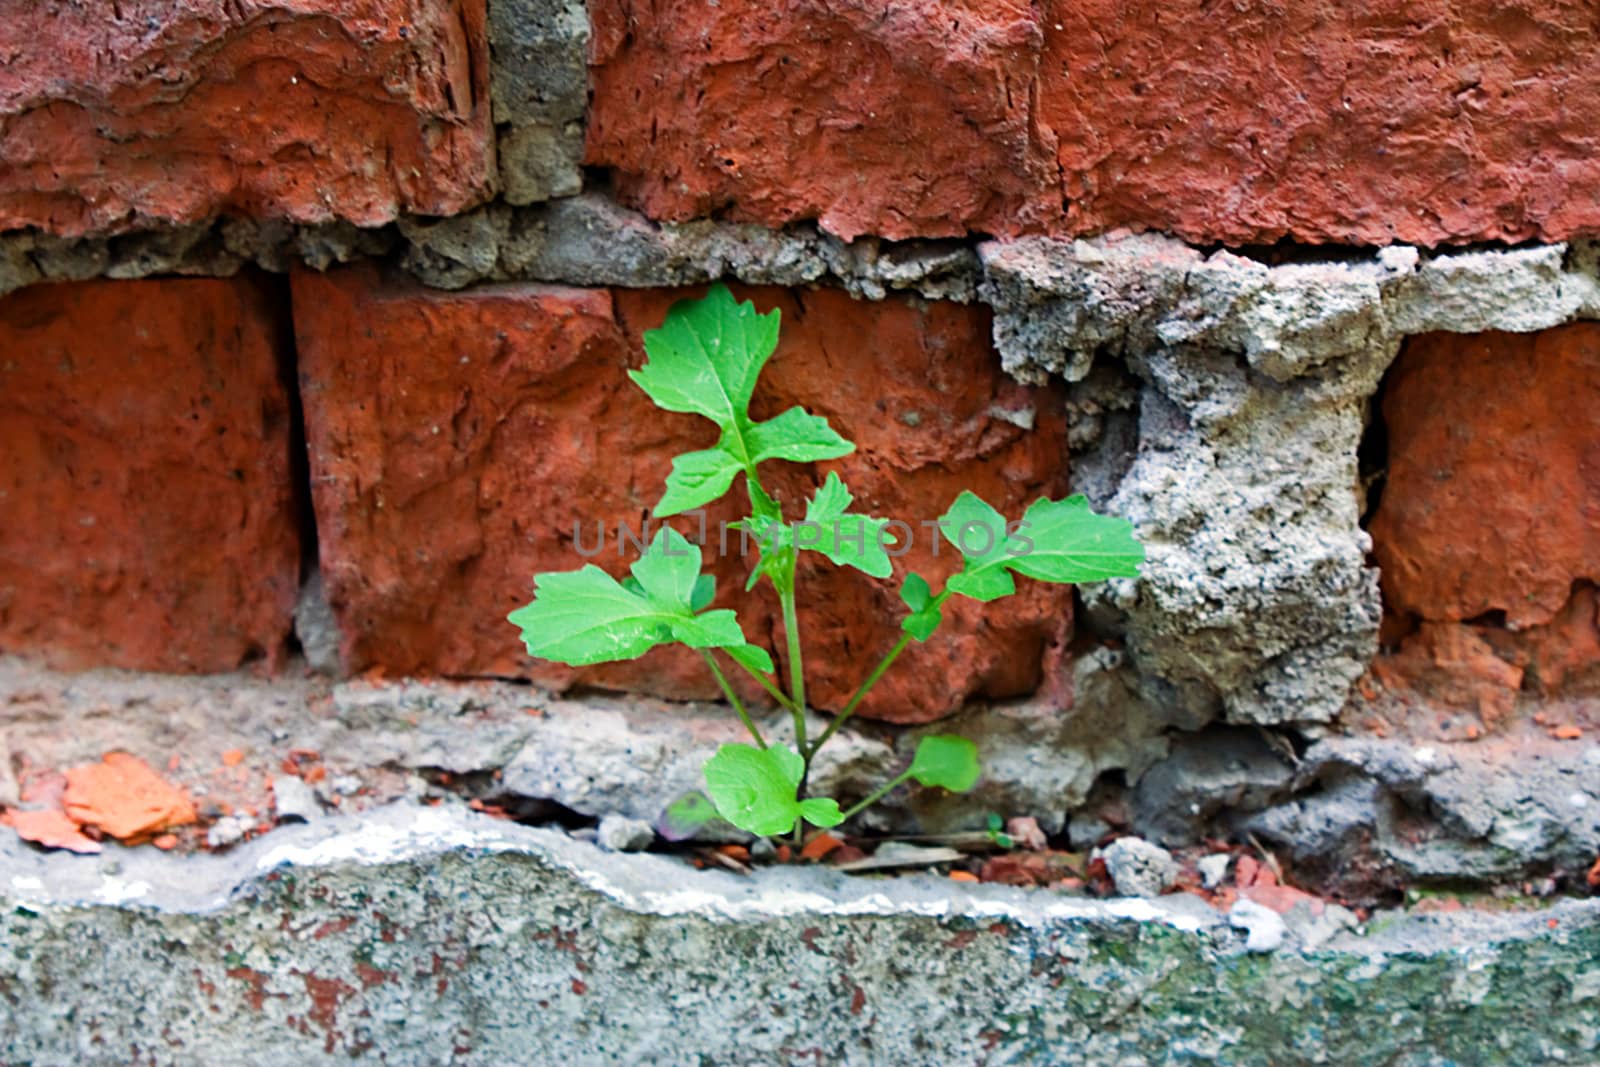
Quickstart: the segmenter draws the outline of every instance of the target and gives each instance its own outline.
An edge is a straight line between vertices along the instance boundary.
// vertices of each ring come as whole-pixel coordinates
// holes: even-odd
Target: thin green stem
[[[779,587],[779,592],[786,634],[790,673],[791,711],[793,718],[797,751],[804,754],[808,751],[805,718],[806,703],[802,655],[794,593],[791,580],[787,589]]]
[[[771,678],[749,666],[735,659],[733,661],[762,686],[767,693],[783,708],[792,711],[794,707],[793,703]]]
[[[702,657],[710,668],[723,692],[738,714],[741,720],[759,748],[766,749],[767,744],[742,702],[733,689],[712,654],[707,649],[699,649]]]
[[[854,713],[866,696],[912,640],[910,633],[902,632],[898,641],[876,666],[858,688],[848,702],[808,750],[801,749],[808,762]],[[934,599],[934,608],[940,607],[952,593],[943,591]]]
[[[855,805],[843,812],[841,824],[881,799],[895,788],[910,779],[910,769],[877,789]]]
[[[908,645],[911,639],[910,634],[902,634],[901,638],[878,664],[858,688],[847,704],[822,733],[808,751],[808,758],[814,756],[817,752],[842,726],[854,712],[866,695]]]

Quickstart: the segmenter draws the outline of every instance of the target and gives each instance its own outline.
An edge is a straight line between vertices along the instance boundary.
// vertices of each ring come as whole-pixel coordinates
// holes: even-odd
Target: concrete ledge
[[[1241,935],[1196,899],[1091,901],[920,877],[866,881],[817,870],[774,869],[746,879],[692,871],[669,857],[609,855],[563,836],[440,808],[393,807],[362,816],[276,832],[226,856],[177,858],[142,849],[83,859],[10,848],[0,859],[0,1061],[8,1064],[191,1063],[320,1064],[378,1055],[389,1064],[829,1063],[1422,1064],[1592,1062],[1600,1037],[1600,902],[1568,902],[1538,913],[1386,917],[1312,945],[1304,928],[1274,954],[1246,953]]]

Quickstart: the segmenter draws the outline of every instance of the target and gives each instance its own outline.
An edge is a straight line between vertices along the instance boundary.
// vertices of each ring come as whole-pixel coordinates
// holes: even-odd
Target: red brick
[[[674,697],[716,696],[696,655],[661,649],[640,662],[577,671],[529,662],[504,614],[528,598],[532,573],[581,566],[570,535],[580,519],[590,544],[594,520],[637,525],[660,495],[674,453],[711,445],[716,431],[705,420],[658,412],[624,374],[644,360],[639,336],[688,292],[616,292],[515,285],[444,294],[358,268],[295,276],[296,317],[324,574],[352,667],[380,665],[392,671],[528,676],[553,685],[590,684]],[[960,486],[970,485],[1013,513],[1038,494],[1060,489],[1065,450],[1058,397],[1009,384],[989,348],[987,314],[981,310],[900,300],[859,304],[839,294],[748,290],[759,306],[783,309],[785,333],[755,402],[758,416],[801,402],[830,417],[862,450],[838,465],[867,506],[914,520],[938,516]],[[869,713],[899,721],[927,721],[975,695],[1016,696],[1042,684],[1046,652],[1065,638],[1071,599],[1065,590],[1036,588],[979,623],[977,604],[955,609],[944,632],[900,666]],[[831,568],[802,598],[810,680],[822,706],[837,707],[894,636],[900,612],[892,589]],[[746,600],[736,534],[718,563],[719,605],[739,607],[750,639],[771,646],[778,635],[770,593]],[[795,468],[773,479],[792,506],[821,473]],[[712,511],[711,521],[737,518],[737,492]],[[628,563],[612,547],[597,562],[619,574]],[[1024,433],[1006,415],[1031,410],[1037,429]],[[933,574],[955,563],[946,549]]]
[[[1475,716],[1487,732],[1502,729],[1512,715],[1524,677],[1524,670],[1500,658],[1478,628],[1456,623],[1422,623],[1417,632],[1406,637],[1398,653],[1382,657],[1374,666],[1373,675],[1388,689],[1412,694],[1431,706],[1463,711]]]
[[[385,281],[364,265],[323,275],[306,272],[293,277],[295,316],[323,575],[352,669],[381,666],[391,672],[532,677],[562,687],[578,680],[676,697],[713,696],[717,691],[696,654],[660,649],[640,662],[577,671],[529,660],[505,614],[529,598],[534,572],[577,568],[588,561],[573,546],[574,526],[582,522],[584,543],[593,552],[596,520],[614,536],[618,522],[636,530],[660,492],[674,452],[714,444],[712,427],[660,416],[624,373],[639,360],[616,320],[609,292],[537,286],[483,287],[457,294],[431,290],[403,281]],[[592,561],[622,575],[628,563],[610,548]],[[729,560],[720,567],[720,593],[733,595],[736,565]],[[758,641],[765,615],[758,610],[748,629]]]
[[[300,545],[290,475],[290,405],[281,362],[288,341],[279,295],[263,281],[244,276],[231,280],[107,281],[32,287],[0,300],[0,485],[5,522],[0,524],[0,649],[37,653],[58,666],[188,671],[225,671],[256,655],[281,655],[297,593]]]
[[[773,224],[810,217],[846,239],[865,232],[897,237],[963,234],[969,229],[1006,230],[1059,218],[1061,205],[1054,189],[1053,136],[1030,122],[1042,30],[1027,0],[872,2],[843,5],[732,0],[716,7],[685,0],[646,4],[628,0],[600,0],[591,4],[593,69],[587,152],[590,162],[618,168],[622,194],[655,217],[681,219],[730,209],[737,217]]]
[[[318,222],[339,219],[376,226],[404,211],[446,215],[481,199],[493,175],[483,0],[291,0],[220,3],[191,0],[122,0],[117,5],[10,3],[0,23],[0,192],[0,230],[29,226],[67,235],[204,219],[218,213]]]
[[[1197,242],[1255,243],[1281,239],[1372,244],[1550,240],[1600,232],[1600,160],[1587,147],[1600,98],[1600,29],[1583,0],[1538,0],[1522,7],[1437,0],[1381,0],[1359,5],[1165,4],[1108,0],[917,0],[823,4],[810,0],[725,0],[714,7],[685,0],[595,0],[589,161],[616,169],[622,193],[655,217],[678,219],[714,213],[771,224],[812,217],[842,237],[871,232],[894,238],[967,232],[1089,234],[1122,227],[1170,232]]]
[[[1513,629],[1550,622],[1569,601],[1576,581],[1600,581],[1600,324],[1577,324],[1534,334],[1430,335],[1411,339],[1389,374],[1383,405],[1389,440],[1388,479],[1371,530],[1389,609],[1434,621],[1461,621],[1500,611]]]
[[[1569,601],[1551,622],[1514,630],[1492,623],[1425,622],[1399,640],[1399,649],[1378,658],[1371,674],[1386,689],[1403,695],[1414,706],[1468,712],[1482,728],[1480,734],[1503,731],[1519,705],[1542,712],[1547,722],[1592,716],[1595,696],[1600,694],[1600,594],[1592,584],[1576,588]],[[1414,730],[1420,723],[1409,714],[1398,726]]]

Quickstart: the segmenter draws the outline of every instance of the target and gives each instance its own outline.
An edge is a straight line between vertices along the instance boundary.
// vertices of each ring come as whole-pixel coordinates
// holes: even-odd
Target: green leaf
[[[751,425],[749,436],[753,462],[780,459],[796,462],[811,462],[842,457],[854,452],[854,445],[834,431],[823,417],[812,414],[797,406],[789,409],[773,419]]]
[[[508,615],[509,621],[520,627],[529,655],[577,666],[635,658],[659,645],[676,641],[698,648],[726,648],[730,654],[771,665],[770,656],[747,642],[733,611],[725,609],[697,613],[695,602],[708,603],[710,598],[701,570],[701,551],[670,527],[662,527],[643,556],[631,566],[632,577],[621,583],[593,564],[576,571],[535,575],[535,600]]]
[[[936,786],[955,792],[966,792],[976,784],[981,772],[976,745],[968,739],[954,735],[932,735],[921,738],[907,775],[925,786]]]
[[[655,822],[655,829],[665,840],[675,842],[691,839],[702,829],[720,819],[712,802],[701,791],[692,791],[681,796],[666,807]]]
[[[884,531],[889,521],[846,511],[853,498],[836,472],[831,472],[809,502],[805,518],[796,524],[764,517],[747,520],[745,526],[760,546],[761,558],[746,587],[751,588],[759,578],[784,566],[795,551],[804,550],[821,552],[837,565],[854,567],[875,577],[886,578],[892,576],[892,565],[885,547]]]
[[[884,532],[889,520],[847,512],[853,497],[836,472],[830,472],[823,485],[809,501],[804,522],[794,533],[795,547],[821,552],[837,565],[853,567],[875,577],[886,578],[892,576],[892,565],[885,546]]]
[[[919,642],[924,642],[935,631],[942,620],[942,609],[937,603],[926,580],[913,571],[907,575],[900,591],[900,597],[912,613],[902,621],[902,629]]]
[[[748,409],[758,376],[777,346],[780,312],[758,313],[752,302],[737,303],[725,285],[717,284],[700,300],[678,302],[670,309],[661,328],[645,332],[646,365],[628,374],[658,406],[668,411],[699,414],[715,423],[722,431],[717,446],[677,457],[655,514],[664,517],[702,506],[726,494],[738,472],[752,473],[758,463],[771,459],[810,462],[848,455],[855,447],[833,430],[823,418],[795,407],[764,423],[752,422]],[[758,511],[778,512],[774,504],[752,483]]]
[[[750,669],[769,674],[775,674],[775,665],[767,651],[759,646],[746,644],[746,645],[728,647],[724,650],[737,662]]]
[[[1005,520],[995,509],[971,492],[963,492],[939,522],[945,535],[965,557],[964,570],[947,581],[948,590],[985,602],[1016,592],[1011,571],[1048,582],[1075,583],[1117,577],[1136,577],[1145,551],[1133,534],[1131,522],[1092,512],[1082,494],[1058,502],[1042,498],[1031,505],[1013,531],[1007,532]]]
[[[1000,848],[1009,850],[1014,847],[1014,840],[1007,834],[1003,832],[1003,821],[999,815],[991,812],[986,816],[987,834],[988,838]]]
[[[670,615],[654,608],[645,598],[627,589],[592,563],[576,572],[539,574],[535,579],[535,600],[507,616],[510,622],[520,627],[527,650],[532,656],[576,666],[635,658],[670,639]]]
[[[674,303],[661,327],[643,334],[648,364],[628,374],[661,408],[669,411],[701,414],[725,429],[744,421],[759,373],[776,347],[781,316],[776,310],[764,315],[756,312],[753,302],[737,303],[726,285],[716,284],[700,299]]]
[[[727,492],[737,474],[744,468],[737,458],[720,446],[712,449],[685,453],[675,457],[666,484],[666,492],[652,511],[658,517],[667,517],[700,507],[719,498]]]
[[[775,836],[790,832],[805,809],[825,815],[819,808],[804,809],[797,797],[797,790],[804,771],[804,762],[797,753],[783,745],[774,745],[766,749],[744,744],[726,744],[705,764],[704,771],[708,794],[722,817],[742,829],[761,836]]]
[[[799,805],[800,814],[807,822],[822,828],[831,828],[843,821],[844,816],[837,802],[830,798],[816,797],[801,801]]]
[[[715,597],[716,583],[715,576],[708,574],[703,574],[697,580],[690,601],[691,610],[698,613],[708,607]]]
[[[1038,500],[1025,511],[1020,528],[1009,540],[1016,551],[1010,564],[1017,572],[1036,579],[1062,583],[1077,583],[1119,577],[1137,577],[1146,552],[1134,534],[1132,523],[1122,518],[1095,514],[1084,496],[1080,494],[1060,501]]]
[[[629,568],[647,599],[663,609],[687,613],[699,579],[702,561],[700,549],[671,527],[663,526],[644,553]]]

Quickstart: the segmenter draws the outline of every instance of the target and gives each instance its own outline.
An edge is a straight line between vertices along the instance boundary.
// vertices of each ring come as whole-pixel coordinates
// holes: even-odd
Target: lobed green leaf
[[[824,418],[810,413],[797,406],[766,422],[751,424],[748,437],[752,462],[780,459],[795,462],[812,462],[842,457],[854,451],[854,445],[834,431]]]
[[[508,620],[520,628],[529,655],[576,666],[636,658],[656,646],[676,641],[697,648],[723,648],[739,660],[770,673],[774,665],[764,649],[748,644],[733,610],[702,611],[714,595],[714,580],[701,573],[701,551],[676,531],[663,526],[645,553],[631,567],[631,577],[620,582],[593,564],[574,572],[545,573],[535,576],[535,600],[508,615]]]
[[[655,516],[665,518],[698,508],[718,499],[728,491],[734,479],[744,468],[738,458],[719,445],[715,448],[681,454],[674,458],[666,483],[666,492],[653,510]]]
[[[1041,498],[1028,508],[1020,522],[1010,529],[998,511],[970,491],[963,492],[939,521],[945,536],[963,553],[965,568],[946,583],[949,590],[984,602],[1016,592],[1012,571],[1040,580],[1059,583],[1076,583],[1118,577],[1136,577],[1146,554],[1127,520],[1093,513],[1082,494],[1055,502]]]
[[[803,463],[842,457],[855,448],[822,418],[796,406],[765,422],[753,422],[748,410],[759,374],[775,350],[779,334],[780,312],[758,313],[752,302],[737,302],[725,285],[717,284],[700,300],[681,301],[671,307],[661,328],[645,332],[646,365],[628,374],[658,406],[668,411],[699,414],[715,423],[722,432],[715,447],[676,457],[663,497],[654,512],[664,518],[703,506],[726,494],[739,472],[751,473],[760,462],[777,459]],[[752,484],[752,497],[770,504],[758,487]]]
[[[737,303],[726,285],[716,284],[701,299],[680,301],[671,307],[662,326],[643,335],[648,364],[628,374],[661,408],[675,412],[700,414],[726,429],[744,419],[760,372],[776,347],[781,315],[775,310],[766,314],[757,313],[752,302]]]
[[[848,512],[853,497],[836,472],[830,472],[824,483],[809,501],[804,519],[796,524],[776,519],[761,518],[750,520],[748,527],[761,544],[762,560],[751,577],[750,586],[765,572],[781,565],[788,553],[803,550],[820,552],[837,565],[853,567],[875,577],[886,578],[892,576],[892,563],[887,553],[884,532],[889,520]]]

